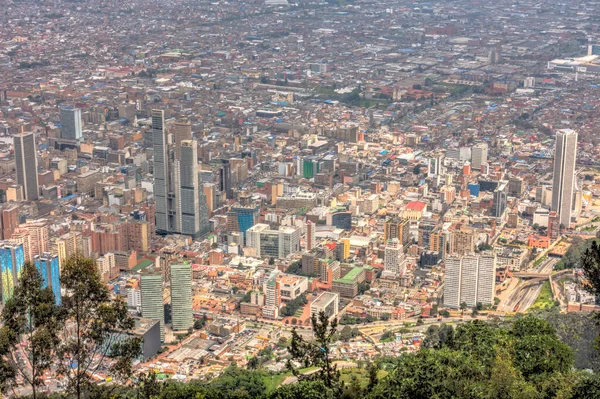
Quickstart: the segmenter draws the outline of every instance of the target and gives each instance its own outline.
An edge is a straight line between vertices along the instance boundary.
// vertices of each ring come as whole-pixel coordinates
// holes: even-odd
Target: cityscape
[[[542,398],[600,397],[573,393],[530,396],[492,394],[480,396],[457,390],[448,395],[411,391],[386,397],[380,385],[395,378],[391,358],[402,364],[444,346],[441,332],[487,325],[508,330],[518,357],[519,323],[535,316],[547,321],[560,344],[573,347],[574,364],[561,370],[565,382],[573,370],[599,371],[591,352],[595,336],[571,346],[574,334],[600,333],[597,326],[562,334],[560,327],[593,319],[600,306],[595,277],[600,271],[600,260],[591,257],[600,241],[600,133],[600,2],[517,1],[255,0],[206,2],[189,0],[59,1],[4,0],[0,21],[0,285],[3,329],[33,264],[56,309],[70,309],[74,302],[72,265],[86,258],[112,303],[123,303],[129,321],[107,328],[106,336],[138,339],[139,353],[131,358],[131,373],[124,379],[112,373],[121,363],[105,347],[90,357],[95,368],[84,377],[100,386],[133,385],[149,375],[161,384],[220,381],[243,370],[259,370],[265,390],[239,397],[261,397],[315,378],[336,397],[403,398],[455,397]],[[0,375],[0,387],[10,397],[44,394],[74,393],[67,371],[50,361],[39,375],[13,379],[10,392]],[[325,355],[301,357],[294,352],[315,340]],[[515,359],[515,374],[542,391]],[[330,379],[337,372],[344,383],[339,393]],[[22,338],[20,351],[35,341]],[[80,358],[65,369],[81,368]],[[368,364],[378,365],[369,378]],[[307,357],[323,363],[304,363]]]

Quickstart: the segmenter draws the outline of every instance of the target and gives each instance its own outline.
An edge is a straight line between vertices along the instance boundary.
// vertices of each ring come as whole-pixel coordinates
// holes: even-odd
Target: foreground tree
[[[59,361],[57,370],[67,381],[67,391],[79,399],[87,394],[92,386],[93,376],[96,371],[106,366],[108,356],[113,359],[107,373],[114,378],[124,380],[132,375],[131,363],[139,355],[141,347],[140,339],[128,338],[126,333],[134,327],[134,322],[127,312],[127,305],[122,299],[111,300],[108,289],[99,276],[94,260],[75,255],[67,260],[61,275],[61,284],[67,294],[62,299],[64,321],[60,335],[61,341],[56,351]]]
[[[4,388],[17,386],[17,377],[31,387],[33,399],[38,398],[38,389],[44,385],[43,376],[51,367],[54,359],[53,352],[58,343],[58,331],[61,323],[59,308],[55,303],[55,298],[51,287],[43,288],[43,279],[33,263],[27,262],[24,267],[13,295],[6,303],[1,316],[3,326],[0,332],[0,382]]]
[[[292,358],[287,363],[287,368],[300,380],[314,377],[304,375],[293,365],[292,361],[296,361],[303,367],[318,367],[319,369],[315,375],[317,379],[324,382],[326,387],[330,389],[338,386],[339,378],[339,373],[336,366],[332,363],[329,357],[330,353],[330,347],[334,340],[337,328],[337,319],[335,318],[330,322],[326,314],[321,311],[318,315],[314,313],[311,317],[312,327],[314,335],[314,340],[310,341],[306,340],[299,335],[294,327],[292,330],[292,339],[290,347],[288,349]]]
[[[586,249],[581,258],[581,266],[583,270],[585,278],[588,280],[589,284],[587,288],[591,292],[596,295],[600,295],[600,246],[595,239],[592,243],[590,248]]]

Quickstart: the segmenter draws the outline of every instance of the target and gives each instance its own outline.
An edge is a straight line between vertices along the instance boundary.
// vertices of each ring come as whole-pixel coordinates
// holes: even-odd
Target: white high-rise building
[[[193,324],[191,285],[192,277],[191,264],[173,264],[170,269],[171,281],[171,299],[172,321],[172,327],[174,331],[179,331],[188,330]]]
[[[492,253],[484,253],[482,254],[468,254],[460,256],[451,256],[446,259],[445,264],[446,269],[444,287],[444,306],[451,308],[459,308],[461,303],[466,303],[468,307],[473,307],[480,303],[484,305],[493,303],[496,272],[496,255]]]
[[[397,276],[403,275],[406,267],[404,255],[403,248],[398,239],[396,238],[392,238],[387,241],[385,249],[384,260],[384,269],[386,272],[393,273]]]
[[[279,272],[276,270],[271,273],[269,277],[265,282],[263,286],[264,301],[263,312],[263,316],[267,318],[273,319],[277,319],[279,317],[279,313],[281,302],[280,284],[277,278]]]
[[[128,308],[131,309],[135,310],[139,312],[141,310],[142,302],[141,291],[138,289],[132,288],[128,288],[127,291],[127,300]]]
[[[481,166],[487,163],[488,151],[488,147],[486,143],[479,143],[472,147],[472,152],[471,165],[473,170],[480,170]]]
[[[140,275],[140,286],[142,302],[142,317],[160,321],[160,332],[161,342],[164,342],[165,335],[164,324],[164,313],[163,290],[162,276],[161,273],[148,273]]]
[[[566,228],[570,226],[573,207],[573,195],[575,180],[575,171],[577,147],[577,134],[574,130],[568,129],[558,130],[556,137],[556,141],[553,174],[552,203],[551,210],[557,212],[559,219],[559,223]]]

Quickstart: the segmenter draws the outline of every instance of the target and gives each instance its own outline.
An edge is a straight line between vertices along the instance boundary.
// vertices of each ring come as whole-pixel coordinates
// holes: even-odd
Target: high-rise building
[[[17,183],[23,187],[24,199],[33,201],[39,199],[39,192],[37,164],[37,158],[35,142],[35,137],[33,133],[22,133],[14,136],[14,145]]]
[[[189,135],[184,127],[179,126],[181,131],[177,132],[179,138],[175,137],[175,133],[168,135],[164,128],[164,110],[152,110],[152,131],[154,155],[154,192],[156,207],[156,232],[163,234],[171,234],[176,233],[190,236],[194,238],[199,238],[210,230],[206,201],[200,182],[198,159],[198,143],[194,140],[182,140]]]
[[[83,139],[82,130],[82,120],[81,109],[72,107],[65,107],[60,109],[60,118],[61,128],[60,130],[62,139],[75,140],[81,141]]]
[[[451,256],[446,259],[445,266],[446,269],[444,287],[444,307],[459,308],[461,303],[465,302],[468,307],[473,307],[480,303],[484,305],[493,303],[496,272],[496,255],[492,253],[477,254],[469,254],[458,256]]]
[[[22,244],[18,244],[8,241],[0,242],[0,269],[1,277],[2,303],[5,304],[14,295],[14,289],[17,284],[25,263],[25,258]]]
[[[402,219],[397,217],[386,220],[385,225],[384,235],[384,239],[387,243],[387,241],[392,238],[398,238],[402,246],[407,246],[409,241],[410,227],[410,223],[408,219]]]
[[[265,304],[263,307],[263,317],[271,319],[277,319],[279,316],[279,312],[281,304],[280,284],[277,277],[279,272],[276,270],[271,273],[269,277],[265,282],[263,286],[263,292],[265,299]]]
[[[222,165],[219,171],[219,187],[220,191],[225,193],[227,199],[233,199],[233,194],[231,184],[231,166],[228,160],[222,160]]]
[[[185,264],[172,264],[170,269],[171,277],[171,301],[172,323],[172,330],[177,331],[187,330],[194,325],[193,323],[191,285],[192,277],[191,264],[187,263]]]
[[[200,215],[199,211],[200,189],[200,183],[198,177],[198,163],[197,150],[198,146],[196,140],[181,140],[179,168],[180,175],[179,180],[179,188],[181,220],[180,222],[181,230],[179,233],[197,238],[201,237],[200,228]]]
[[[172,127],[172,131],[174,143],[176,149],[175,153],[176,155],[176,159],[180,159],[181,149],[181,143],[184,141],[189,141],[193,139],[192,134],[191,125],[189,120],[182,120],[174,123]]]
[[[392,238],[387,241],[385,249],[384,260],[384,270],[397,276],[400,276],[404,274],[406,265],[404,261],[404,256],[402,246],[397,238]]]
[[[19,224],[19,214],[20,206],[16,205],[10,205],[1,209],[2,231],[2,235],[4,240],[11,239],[14,231],[18,228]]]
[[[494,217],[499,218],[503,216],[505,212],[507,206],[508,188],[508,181],[500,181],[497,187],[494,191],[493,196],[493,200],[492,213]]]
[[[205,183],[203,186],[203,190],[205,195],[206,201],[208,208],[209,215],[212,214],[212,213],[217,205],[217,199],[215,185],[212,183]]]
[[[235,231],[239,231],[245,235],[248,229],[255,225],[258,220],[260,208],[260,204],[255,204],[253,205],[248,205],[244,206],[240,205],[236,205],[232,206],[230,211],[228,214],[228,223],[227,230],[232,232]]]
[[[73,232],[73,231],[59,237],[56,242],[60,266],[62,267],[67,259],[77,253],[83,253],[83,245],[82,234],[79,232]]]
[[[307,221],[306,226],[306,250],[309,251],[313,248],[315,247],[315,242],[316,226],[313,222],[309,221]]]
[[[174,181],[172,171],[171,153],[168,148],[166,132],[164,128],[164,110],[152,110],[152,125],[151,125],[153,149],[153,156],[154,194],[156,206],[156,228],[157,232],[166,234],[170,232],[176,232],[178,229],[176,225],[176,205]]]
[[[34,257],[34,263],[43,280],[43,288],[50,287],[52,290],[55,298],[55,302],[58,306],[61,302],[61,295],[60,274],[59,261],[58,256],[48,253],[43,253]]]
[[[145,273],[140,276],[140,284],[142,303],[142,317],[160,321],[160,334],[161,342],[164,342],[165,335],[164,322],[163,286],[162,279],[162,275],[159,273]]]
[[[557,212],[560,224],[567,228],[571,225],[571,214],[573,207],[573,195],[575,180],[575,171],[578,135],[574,130],[568,129],[562,129],[557,132],[556,137],[556,141],[553,174],[552,203],[551,210]]]
[[[473,170],[480,170],[481,166],[487,163],[488,151],[488,147],[486,143],[478,143],[472,147],[472,152],[471,165]]]

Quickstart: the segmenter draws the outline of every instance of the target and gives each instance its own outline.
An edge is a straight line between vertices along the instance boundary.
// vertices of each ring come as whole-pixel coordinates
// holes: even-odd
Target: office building
[[[176,149],[175,153],[176,159],[180,159],[181,151],[181,143],[185,141],[189,141],[193,140],[191,126],[189,120],[176,121],[172,126],[172,131],[175,148]]]
[[[311,303],[310,308],[311,316],[316,314],[318,316],[320,312],[324,312],[329,319],[336,317],[339,312],[339,294],[337,293],[324,291]]]
[[[197,238],[201,237],[200,228],[200,183],[198,177],[198,168],[197,143],[194,139],[181,141],[179,169],[179,184],[180,218],[181,234]]]
[[[397,217],[386,220],[384,229],[384,239],[387,243],[388,239],[397,238],[402,246],[407,246],[409,242],[410,228],[410,223],[408,219],[402,219]]]
[[[172,323],[172,329],[175,331],[186,331],[193,326],[192,302],[191,287],[192,275],[191,264],[186,263],[182,264],[172,264],[170,269],[171,279],[171,301]]]
[[[14,141],[15,159],[17,183],[21,185],[23,189],[23,195],[24,199],[32,201],[38,200],[39,196],[39,192],[37,164],[37,158],[35,141],[35,137],[33,133],[22,133],[14,136]]]
[[[164,326],[164,315],[163,292],[163,288],[162,277],[160,273],[145,273],[140,276],[140,286],[142,302],[142,317],[160,321],[160,338],[161,342],[164,342],[165,333]]]
[[[306,250],[309,251],[313,248],[315,247],[315,242],[316,226],[313,222],[309,221],[306,224]]]
[[[14,243],[9,241],[0,242],[0,267],[1,279],[2,303],[5,304],[14,295],[14,289],[18,283],[18,280],[24,267],[25,259],[23,245]]]
[[[175,184],[174,179],[177,175],[174,170],[172,154],[168,145],[166,132],[164,128],[164,110],[152,110],[152,123],[151,127],[153,148],[154,166],[153,164],[154,184],[154,194],[156,206],[156,227],[157,233],[162,234],[174,233],[180,230],[177,224],[177,210],[178,202],[175,195]]]
[[[265,257],[277,259],[283,259],[292,254],[300,251],[300,232],[296,227],[280,226],[278,230],[271,230],[267,224],[258,224],[248,229],[246,233],[247,247],[254,248],[258,257]]]
[[[60,131],[61,137],[62,139],[82,141],[83,137],[82,132],[82,120],[81,109],[72,107],[65,107],[60,109],[60,122],[61,126]]]
[[[479,171],[482,165],[488,164],[487,163],[488,151],[488,147],[486,143],[480,143],[472,146],[472,151],[471,166],[473,170]]]
[[[225,193],[227,199],[233,199],[233,194],[231,184],[231,166],[229,160],[222,160],[222,165],[219,171],[219,188],[221,192]]]
[[[571,221],[571,215],[573,208],[573,196],[575,181],[575,171],[578,136],[576,132],[570,129],[564,129],[558,131],[556,135],[556,141],[553,174],[552,202],[551,210],[557,212],[560,225],[569,228]]]
[[[43,288],[50,287],[52,290],[55,298],[55,302],[58,306],[61,302],[60,272],[58,256],[48,253],[42,253],[44,254],[34,256],[34,263],[43,280]]]
[[[506,210],[507,206],[508,188],[508,181],[500,181],[496,189],[494,190],[493,197],[492,215],[497,218],[501,218],[504,214]]]
[[[154,157],[154,194],[156,206],[156,231],[160,234],[180,234],[189,236],[196,239],[207,233],[210,229],[206,199],[200,181],[198,161],[198,143],[194,140],[182,140],[189,135],[182,127],[177,133],[179,138],[174,138],[175,134],[167,134],[164,128],[164,110],[152,110],[152,130]]]
[[[485,253],[479,255],[471,254],[456,256],[451,256],[446,259],[445,266],[446,270],[444,286],[444,306],[451,308],[459,308],[461,303],[465,302],[468,307],[474,307],[479,303],[485,305],[493,303],[496,272],[496,255],[492,253]]]
[[[263,291],[265,302],[263,309],[263,317],[271,319],[278,319],[281,303],[280,284],[277,278],[278,274],[278,271],[273,271],[263,285]]]
[[[397,238],[392,238],[387,241],[385,249],[384,262],[384,270],[397,276],[403,275],[405,271],[406,265],[402,246]]]

